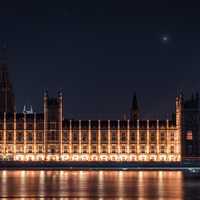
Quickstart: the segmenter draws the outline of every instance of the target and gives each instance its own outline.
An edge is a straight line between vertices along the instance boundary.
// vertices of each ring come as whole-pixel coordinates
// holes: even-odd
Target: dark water
[[[151,200],[153,199],[158,200],[198,199],[200,199],[200,179],[186,179],[182,172],[120,172],[106,171],[102,172],[90,171],[35,171],[0,171],[0,198],[11,199],[66,199],[97,199],[101,200],[106,199],[117,199],[121,200],[126,199]]]

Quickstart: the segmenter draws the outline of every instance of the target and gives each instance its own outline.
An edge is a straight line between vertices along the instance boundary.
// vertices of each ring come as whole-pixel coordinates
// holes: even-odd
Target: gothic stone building
[[[189,118],[183,116],[184,113],[188,112],[195,117],[197,116],[188,111],[187,101],[183,108],[183,97],[179,96],[176,100],[176,120],[139,120],[139,112],[136,95],[134,96],[132,106],[130,120],[72,120],[64,118],[63,107],[64,103],[61,91],[56,98],[49,97],[48,92],[45,92],[43,101],[45,110],[41,113],[26,112],[22,113],[16,113],[15,108],[14,97],[11,84],[9,80],[7,65],[1,63],[0,68],[0,160],[33,161],[124,161],[153,161],[158,162],[162,161],[173,162],[182,160],[187,148],[191,151],[191,155],[200,153],[195,148],[197,136],[193,136],[193,132],[198,133],[198,123],[190,126]],[[187,129],[187,138],[189,143],[186,143],[183,133]],[[183,126],[183,119],[187,125]]]

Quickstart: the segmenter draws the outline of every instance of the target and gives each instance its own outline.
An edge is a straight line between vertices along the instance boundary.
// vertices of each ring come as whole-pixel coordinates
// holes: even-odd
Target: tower
[[[48,160],[57,160],[61,159],[62,149],[63,151],[62,137],[63,133],[62,126],[64,116],[63,109],[63,97],[62,92],[59,91],[57,97],[49,97],[47,90],[44,95],[44,135],[45,135],[44,139],[45,153],[45,159]]]
[[[50,98],[48,94],[48,91],[45,91],[44,98],[44,114],[47,121],[48,122],[58,122],[63,121],[64,116],[63,111],[63,96],[61,91],[58,92],[58,96],[54,98],[55,97]]]
[[[137,121],[139,118],[139,109],[137,97],[136,93],[134,93],[131,107],[130,114],[130,120],[135,121]]]
[[[5,112],[10,113],[14,113],[15,111],[15,99],[11,82],[9,78],[8,66],[7,61],[6,50],[6,46],[3,46],[1,50],[0,57],[0,113],[4,113]]]
[[[184,146],[184,139],[182,127],[183,121],[183,96],[181,93],[176,99],[176,124],[177,138],[176,138],[178,141],[179,145],[177,145],[177,151],[181,157],[180,159],[181,161],[184,156],[185,152],[184,151],[183,144]]]

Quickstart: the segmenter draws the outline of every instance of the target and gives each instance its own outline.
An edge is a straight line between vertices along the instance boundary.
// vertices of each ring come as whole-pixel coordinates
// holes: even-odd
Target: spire
[[[131,107],[131,111],[130,116],[132,118],[130,119],[134,121],[139,119],[139,109],[137,97],[136,93],[134,93]]]
[[[134,93],[132,103],[132,108],[130,109],[134,110],[138,110],[138,102],[136,93]]]

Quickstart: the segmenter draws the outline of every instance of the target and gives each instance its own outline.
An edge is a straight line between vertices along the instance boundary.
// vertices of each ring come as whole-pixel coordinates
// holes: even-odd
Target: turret
[[[58,92],[58,96],[56,97],[49,97],[48,92],[49,91],[45,91],[44,96],[44,111],[45,119],[48,121],[58,122],[63,120],[63,96],[61,91]]]

